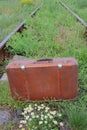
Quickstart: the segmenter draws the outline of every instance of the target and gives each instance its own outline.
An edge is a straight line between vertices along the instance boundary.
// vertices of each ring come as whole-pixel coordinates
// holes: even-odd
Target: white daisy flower
[[[50,111],[51,114],[54,115],[56,114],[56,111]]]
[[[62,122],[58,123],[61,125],[59,126],[64,126],[64,123]]]
[[[55,120],[53,120],[53,123],[56,125],[59,123]]]
[[[20,123],[19,128],[22,128],[22,124],[21,125]]]
[[[39,121],[39,125],[43,124],[43,122],[41,121]]]

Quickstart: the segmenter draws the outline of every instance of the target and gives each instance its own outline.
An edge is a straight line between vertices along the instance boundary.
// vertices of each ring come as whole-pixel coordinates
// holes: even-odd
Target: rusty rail
[[[4,60],[5,57],[9,57],[9,56],[8,50],[5,49],[6,45],[6,44],[11,37],[13,35],[17,32],[22,32],[25,27],[24,24],[25,26],[26,21],[21,22],[16,28],[15,28],[13,32],[12,32],[8,35],[6,36],[4,40],[0,43],[0,61]],[[42,4],[34,10],[34,11],[29,15],[33,18],[39,9],[41,8]]]
[[[39,11],[40,7],[41,9],[42,4],[32,12],[30,16],[32,17],[37,13],[35,12]]]
[[[25,23],[25,21],[21,22],[23,23],[19,23],[21,24],[15,28],[13,32],[12,32],[8,35],[6,37],[0,44],[0,48],[1,50],[6,43],[11,37],[11,36],[17,32],[21,32],[19,31],[24,27]]]
[[[87,36],[87,23],[78,15],[69,7],[64,3],[62,2],[58,2],[66,9],[79,21],[85,28],[85,33],[84,34],[86,38]]]
[[[87,23],[79,16],[74,12],[73,11],[73,10],[69,8],[71,7],[69,7],[62,2],[59,2],[62,6],[70,12],[76,19],[86,27],[87,27]]]
[[[6,43],[11,37],[11,36],[17,32],[21,32],[23,29],[26,21],[21,22],[16,28],[15,28],[13,32],[12,32],[8,35],[7,36],[0,44],[0,50],[4,47]],[[30,15],[32,18],[36,13],[36,12],[42,7],[40,6],[34,10]]]

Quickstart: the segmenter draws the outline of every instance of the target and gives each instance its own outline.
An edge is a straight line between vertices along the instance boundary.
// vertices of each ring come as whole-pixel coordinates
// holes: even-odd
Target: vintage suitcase
[[[72,99],[76,97],[78,92],[78,66],[77,61],[73,58],[57,58],[53,59],[41,59],[37,60],[33,59],[34,60],[28,60],[16,61],[9,63],[7,67],[6,68],[9,82],[11,94],[14,99],[19,100],[39,101],[53,99],[57,100],[64,99]]]

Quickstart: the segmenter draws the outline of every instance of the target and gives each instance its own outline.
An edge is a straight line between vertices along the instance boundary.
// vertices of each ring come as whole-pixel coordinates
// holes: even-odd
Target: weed
[[[8,58],[5,58],[4,60],[0,62],[0,66],[6,66],[7,65],[9,61]]]
[[[68,111],[67,115],[68,113],[68,120],[72,130],[87,130],[87,113],[82,107],[82,111],[81,109],[80,111],[78,107],[73,107],[69,110]]]

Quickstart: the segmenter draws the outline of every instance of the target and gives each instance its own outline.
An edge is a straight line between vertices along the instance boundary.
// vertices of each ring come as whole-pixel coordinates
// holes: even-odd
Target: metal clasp
[[[23,65],[22,64],[20,68],[22,68],[20,69],[24,71],[25,70],[25,66]]]
[[[58,64],[58,68],[61,69],[63,65],[62,64]]]

